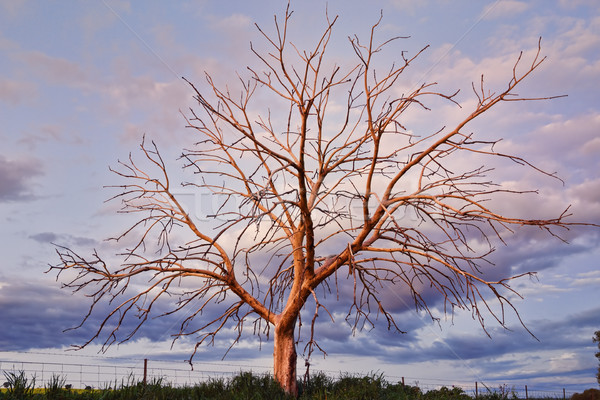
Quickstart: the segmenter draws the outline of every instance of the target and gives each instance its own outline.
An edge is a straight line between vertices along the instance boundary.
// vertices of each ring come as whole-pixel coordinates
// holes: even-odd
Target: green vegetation
[[[35,376],[30,380],[26,377],[24,372],[20,371],[19,373],[13,372],[4,372],[7,387],[6,394],[7,397],[2,397],[9,399],[25,399],[30,398],[33,394],[34,389],[35,385]]]
[[[291,400],[270,375],[257,375],[250,372],[243,372],[230,379],[213,379],[186,387],[173,387],[162,379],[156,379],[144,384],[131,375],[120,383],[115,382],[114,386],[97,389],[65,389],[66,378],[54,374],[42,389],[34,389],[36,378],[29,379],[21,372],[3,372],[7,381],[6,388],[0,390],[0,399],[21,400],[33,399],[38,400],[131,400],[135,399],[154,400],[213,400]],[[318,373],[310,377],[309,381],[305,383],[299,382],[299,399],[332,400],[364,400],[368,399],[395,400],[472,400],[471,396],[458,387],[449,388],[445,387],[424,392],[419,387],[387,382],[381,374],[373,374],[366,376],[359,376],[344,374],[335,379],[323,373]],[[507,400],[517,398],[513,391],[502,388],[482,394],[478,398],[484,400]]]

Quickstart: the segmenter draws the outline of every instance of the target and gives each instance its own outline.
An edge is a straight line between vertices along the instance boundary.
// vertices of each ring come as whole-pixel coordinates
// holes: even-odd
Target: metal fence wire
[[[175,361],[120,359],[112,358],[97,364],[79,363],[46,362],[7,360],[0,359],[0,370],[4,373],[23,373],[28,377],[35,380],[35,387],[42,387],[53,378],[57,376],[65,380],[64,384],[74,388],[94,388],[99,389],[116,388],[141,382],[159,382],[163,384],[177,387],[190,386],[213,379],[228,379],[242,372],[250,371],[257,374],[272,374],[272,367],[224,363],[206,363],[194,362],[193,368],[180,362]],[[384,377],[388,383],[400,383],[418,387],[424,392],[445,387],[451,388],[458,387],[473,397],[491,392],[523,399],[534,398],[567,399],[574,395],[573,391],[558,387],[551,390],[535,388],[526,384],[514,385],[498,383],[466,382],[458,382],[387,376]],[[339,372],[317,370],[312,373],[324,373],[334,379],[339,376]]]

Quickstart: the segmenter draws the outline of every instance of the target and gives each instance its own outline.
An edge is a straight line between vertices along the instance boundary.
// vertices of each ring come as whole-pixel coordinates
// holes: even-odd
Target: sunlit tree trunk
[[[275,325],[274,348],[274,374],[275,378],[286,392],[296,397],[298,393],[296,375],[297,356],[294,336],[295,324],[295,320],[289,321],[282,321]]]

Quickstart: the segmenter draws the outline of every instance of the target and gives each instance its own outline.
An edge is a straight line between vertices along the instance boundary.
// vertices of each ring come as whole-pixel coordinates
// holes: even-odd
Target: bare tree
[[[599,363],[598,370],[596,376],[598,382],[600,385],[600,330],[594,333],[593,342],[598,344],[598,349],[599,351],[595,353],[595,357],[598,359]]]
[[[210,224],[201,224],[190,216],[176,195],[178,188],[169,178],[167,166],[154,143],[141,142],[141,165],[132,156],[113,171],[126,180],[113,199],[122,201],[122,212],[137,216],[133,225],[113,240],[129,240],[116,267],[96,252],[87,258],[66,247],[56,249],[61,261],[50,268],[64,275],[64,286],[91,296],[91,307],[81,324],[88,320],[94,308],[108,300],[113,306],[86,345],[106,334],[105,346],[130,339],[147,320],[160,300],[178,299],[164,315],[187,313],[175,337],[197,337],[197,347],[212,342],[224,328],[236,328],[238,341],[247,327],[261,337],[274,337],[274,376],[288,393],[297,393],[297,345],[302,340],[306,357],[320,347],[314,329],[318,315],[330,314],[325,298],[348,303],[347,319],[354,330],[373,325],[376,317],[386,322],[388,328],[401,332],[383,292],[397,285],[409,290],[415,307],[435,318],[423,291],[435,291],[446,313],[467,309],[485,330],[484,314],[505,326],[505,310],[521,319],[511,300],[518,295],[509,282],[528,273],[490,280],[487,257],[515,227],[532,226],[551,234],[574,223],[565,221],[568,209],[549,219],[515,217],[494,209],[491,198],[527,193],[500,186],[489,177],[492,169],[484,165],[486,157],[515,163],[553,177],[517,156],[495,151],[496,141],[480,140],[465,126],[502,102],[541,100],[552,97],[524,98],[515,94],[515,88],[544,62],[539,47],[530,61],[517,56],[509,83],[498,92],[489,91],[482,78],[471,88],[477,104],[461,122],[420,136],[404,127],[403,114],[414,107],[426,110],[429,99],[437,98],[457,104],[456,95],[437,92],[434,83],[421,84],[401,95],[399,87],[404,72],[424,49],[409,57],[402,52],[399,62],[380,74],[373,70],[379,51],[396,43],[396,37],[378,44],[374,35],[382,19],[373,26],[366,42],[351,36],[349,42],[357,61],[353,66],[333,65],[326,56],[336,19],[327,18],[326,28],[311,50],[296,49],[287,36],[291,14],[288,7],[282,19],[275,18],[275,32],[270,35],[257,26],[270,50],[262,52],[250,45],[262,68],[249,68],[249,78],[239,78],[242,93],[219,87],[207,73],[207,89],[201,90],[189,81],[199,108],[188,112],[186,123],[198,136],[197,143],[183,153],[184,168],[197,174],[198,180],[183,183],[220,201]],[[128,315],[140,318],[128,335],[117,339],[117,333]],[[269,96],[270,108],[259,114],[256,108],[258,94]],[[467,154],[483,160],[481,167],[455,162]],[[210,305],[224,309],[216,319],[205,319],[203,315]],[[302,310],[310,303],[309,324],[302,330]],[[141,275],[150,278],[142,288],[133,285]],[[413,220],[401,218],[408,213]]]

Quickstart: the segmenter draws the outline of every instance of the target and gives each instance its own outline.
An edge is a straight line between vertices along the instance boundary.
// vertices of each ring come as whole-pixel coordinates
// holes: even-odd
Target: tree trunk
[[[294,337],[295,323],[290,323],[283,324],[281,323],[276,325],[274,339],[274,372],[275,378],[286,392],[291,395],[297,397],[298,393],[296,375],[296,369],[297,355]]]

